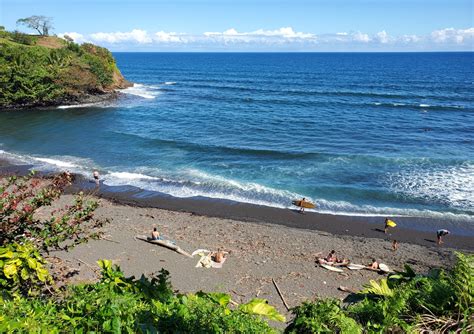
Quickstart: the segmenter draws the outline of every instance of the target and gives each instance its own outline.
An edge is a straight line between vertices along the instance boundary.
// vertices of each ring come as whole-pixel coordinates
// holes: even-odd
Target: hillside
[[[104,48],[88,43],[79,45],[71,41],[52,36],[34,36],[16,32],[0,31],[0,109],[10,109],[94,102],[110,98],[115,95],[113,90],[127,87],[131,85],[121,74],[110,51]]]

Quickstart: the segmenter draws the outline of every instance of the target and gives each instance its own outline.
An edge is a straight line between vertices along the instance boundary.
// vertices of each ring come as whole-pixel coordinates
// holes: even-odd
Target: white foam
[[[174,85],[177,83],[175,82],[166,82],[163,84],[168,85]]]
[[[398,192],[411,196],[420,198],[433,203],[437,203],[459,209],[474,211],[474,164],[465,163],[465,164],[445,168],[439,167],[437,169],[427,170],[422,166],[416,167],[410,170],[391,175],[390,180],[392,190]]]
[[[80,108],[95,107],[100,106],[104,106],[98,103],[84,103],[86,104],[68,105],[63,105],[56,107],[59,109],[63,109]]]
[[[129,87],[125,89],[120,90],[120,92],[132,95],[139,96],[143,98],[150,99],[155,99],[155,97],[159,94],[155,89],[154,91],[153,87],[135,83],[132,87]]]
[[[426,108],[431,106],[428,104],[419,104],[419,107]]]
[[[150,180],[157,179],[159,178],[152,177],[150,176],[137,173],[123,172],[110,172],[109,175],[116,178],[126,180]]]
[[[77,167],[77,165],[71,163],[66,161],[56,160],[58,159],[44,158],[32,158],[35,160],[60,167],[69,168]]]
[[[250,182],[242,182],[226,178],[222,176],[211,174],[195,169],[185,169],[179,173],[167,178],[151,176],[139,173],[119,172],[113,172],[104,178],[106,185],[131,185],[147,190],[156,191],[180,198],[198,197],[198,196],[217,199],[222,199],[245,203],[281,208],[296,208],[290,204],[292,200],[303,197],[303,195]],[[447,212],[439,212],[431,210],[385,207],[379,207],[368,205],[357,205],[343,201],[330,201],[320,198],[312,198],[305,196],[308,201],[317,203],[317,208],[308,210],[325,214],[372,217],[384,217],[388,215],[395,217],[418,217],[444,219],[448,219],[452,221],[472,221],[473,217],[467,214],[459,214]],[[146,173],[156,175],[151,170]]]

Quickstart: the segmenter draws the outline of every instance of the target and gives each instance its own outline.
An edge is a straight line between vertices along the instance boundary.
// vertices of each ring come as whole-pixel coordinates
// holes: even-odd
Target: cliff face
[[[110,51],[104,48],[88,43],[80,45],[55,37],[49,36],[45,37],[0,31],[0,109],[8,109],[69,104],[102,100],[110,97],[116,89],[126,88],[131,85],[121,74]]]

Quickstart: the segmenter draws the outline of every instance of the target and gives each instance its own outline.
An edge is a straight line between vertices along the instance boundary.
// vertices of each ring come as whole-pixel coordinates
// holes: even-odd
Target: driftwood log
[[[136,239],[138,239],[146,242],[165,247],[185,256],[192,258],[192,255],[182,249],[178,246],[168,241],[162,240],[153,240],[145,236],[136,236]]]

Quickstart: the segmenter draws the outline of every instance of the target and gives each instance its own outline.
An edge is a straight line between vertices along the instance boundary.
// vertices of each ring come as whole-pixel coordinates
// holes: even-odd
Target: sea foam
[[[119,90],[123,93],[132,95],[139,96],[146,99],[155,99],[159,92],[156,91],[153,87],[142,84],[138,84],[136,83],[131,87],[129,87],[125,89]]]

